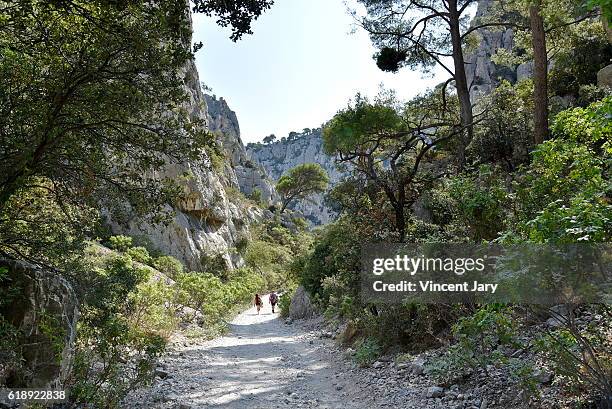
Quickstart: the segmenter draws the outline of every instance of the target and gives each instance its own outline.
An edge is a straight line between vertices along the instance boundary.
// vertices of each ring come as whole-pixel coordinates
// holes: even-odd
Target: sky
[[[275,4],[253,24],[253,35],[246,35],[235,44],[229,39],[230,29],[218,27],[212,19],[202,15],[194,15],[194,42],[203,41],[204,47],[195,54],[201,82],[212,89],[211,93],[226,100],[231,109],[237,113],[244,143],[255,142],[272,133],[281,138],[292,131],[318,127],[327,121],[358,92],[373,97],[382,87],[395,90],[400,98],[407,99],[424,91],[445,79],[441,72],[434,78],[423,78],[421,73],[403,69],[397,74],[381,72],[372,57],[375,51],[366,33],[362,29],[354,30],[352,17],[348,14],[344,0],[276,0]]]

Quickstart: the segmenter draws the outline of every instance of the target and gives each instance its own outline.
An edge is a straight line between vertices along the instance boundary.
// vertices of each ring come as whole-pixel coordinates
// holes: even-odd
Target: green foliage
[[[305,163],[297,166],[289,170],[281,176],[277,183],[276,188],[282,198],[283,204],[281,212],[294,200],[302,200],[313,194],[324,192],[327,188],[329,182],[329,178],[326,171],[318,164],[314,163]]]
[[[184,271],[184,267],[180,261],[173,257],[169,256],[159,256],[153,260],[153,267],[162,273],[173,279],[177,276]]]
[[[471,238],[476,241],[495,239],[503,228],[506,212],[509,201],[506,188],[496,172],[490,166],[482,166],[479,170],[476,177],[456,177],[450,180],[448,186],[451,198],[455,199],[455,204],[460,220],[470,228]]]
[[[128,255],[135,261],[145,264],[152,264],[152,259],[148,252],[146,248],[142,247],[132,247],[127,250],[126,253]]]
[[[266,280],[266,288],[273,289],[279,286],[287,280],[287,266],[291,263],[292,255],[289,249],[282,245],[260,240],[253,240],[248,245],[246,249],[245,258],[247,265],[251,266],[262,274]]]
[[[534,108],[533,103],[533,80],[524,80],[513,86],[509,82],[504,81],[488,95],[483,97],[480,103],[486,110],[481,122],[475,129],[474,141],[470,145],[469,153],[476,163],[493,163],[503,168],[507,171],[515,171],[520,164],[528,162],[530,149],[532,144],[533,124],[532,113]]]
[[[442,1],[432,0],[425,2],[411,2],[407,3],[401,0],[358,0],[367,13],[364,17],[353,12],[354,16],[370,35],[371,40],[379,52],[375,55],[379,68],[393,72],[402,67],[408,67],[412,69],[420,69],[424,72],[428,72],[438,64],[442,65],[439,55],[452,55],[453,49],[450,39],[450,21],[448,5]],[[461,2],[457,2],[456,24],[463,30],[467,29],[466,9],[460,6]]]
[[[205,146],[205,150],[208,158],[210,162],[212,169],[218,172],[222,172],[224,168],[226,161],[226,157],[222,148],[216,141]]]
[[[51,315],[45,311],[40,316],[38,324],[38,328],[43,335],[48,339],[54,354],[55,360],[58,364],[61,362],[62,357],[61,355],[65,346],[67,331],[62,326],[58,318]]]
[[[323,139],[325,152],[330,155],[341,153],[347,154],[357,148],[366,149],[375,147],[377,141],[371,137],[378,132],[386,132],[390,133],[399,132],[405,129],[405,124],[398,110],[388,100],[380,99],[372,102],[357,94],[354,104],[338,112],[334,117],[325,127],[323,131]]]
[[[444,156],[444,148],[452,147],[451,138],[457,135],[457,119],[449,108],[455,99],[444,89],[429,92],[401,105],[392,92],[381,92],[372,102],[358,94],[348,107],[338,112],[325,126],[323,133],[324,148],[326,153],[338,157],[339,161],[353,168],[356,180],[366,179],[367,193],[361,189],[356,199],[380,211],[391,212],[378,216],[379,220],[390,220],[400,243],[406,240],[406,222],[408,210],[417,200],[421,193],[438,177],[437,171],[430,165],[436,157]],[[341,203],[347,201],[344,192],[336,191],[332,196]],[[350,203],[352,212],[362,203]],[[351,188],[350,184],[345,184],[343,188]]]
[[[590,322],[587,326],[577,324],[574,317],[571,315],[562,319],[564,325],[560,328],[546,333],[535,341],[535,347],[546,359],[558,378],[557,382],[574,391],[583,390],[589,391],[591,395],[597,394],[609,403],[612,392],[612,359],[609,354],[611,343],[609,332],[612,326],[609,319],[597,322]],[[609,308],[603,304],[595,308],[595,312],[609,314]]]
[[[254,188],[249,198],[254,201],[254,202],[259,203],[262,201],[262,192],[261,190],[256,188],[255,190]]]
[[[137,285],[136,289],[130,296],[130,312],[129,319],[131,327],[149,334],[155,334],[167,340],[177,328],[178,324],[176,298],[176,289],[162,278],[152,278]]]
[[[307,221],[304,218],[300,217],[295,217],[290,220],[295,224],[295,225],[298,229],[304,231],[308,229],[309,225]]]
[[[202,254],[200,257],[200,270],[210,272],[216,276],[225,279],[228,273],[228,265],[223,255],[224,254]]]
[[[356,226],[345,219],[341,219],[335,223],[327,226],[317,234],[315,245],[311,253],[305,256],[301,266],[300,281],[309,293],[321,299],[325,305],[329,304],[330,297],[334,295],[342,296],[347,295],[356,296],[359,289],[360,251],[361,240],[356,233]],[[343,284],[338,290],[325,292],[322,282],[328,277],[335,277]]]
[[[177,291],[177,302],[182,305],[188,306],[203,315],[203,325],[219,324],[228,312],[233,310],[233,306],[248,303],[255,292],[261,291],[265,283],[260,275],[247,268],[234,271],[228,281],[224,282],[213,274],[197,272],[183,273],[178,276],[176,281]]]
[[[45,264],[65,268],[71,263],[77,262],[85,246],[85,236],[95,236],[97,228],[97,212],[92,209],[75,206],[68,203],[60,204],[55,201],[55,193],[49,188],[53,185],[48,179],[37,179],[31,181],[32,187],[21,190],[7,201],[5,206],[0,205],[0,252],[9,257],[41,262]]]
[[[1,100],[0,128],[8,130],[2,141],[3,160],[0,164],[0,212],[15,205],[8,201],[23,189],[38,185],[42,181],[50,190],[47,200],[57,203],[60,208],[93,209],[103,207],[119,219],[125,215],[125,202],[130,204],[130,211],[159,220],[165,216],[163,207],[180,193],[171,178],[160,179],[158,172],[169,159],[200,158],[200,149],[209,141],[202,126],[180,107],[187,100],[181,69],[192,56],[187,40],[190,33],[184,2],[176,1],[163,2],[153,6],[143,1],[132,2],[126,7],[89,1],[56,2],[20,0],[0,9],[0,48],[3,57],[0,63],[0,88],[4,90]],[[75,230],[87,228],[89,223],[82,224],[69,212],[63,211]]]
[[[176,281],[178,290],[178,302],[182,305],[188,306],[198,312],[202,312],[206,316],[211,316],[212,320],[220,319],[219,315],[223,309],[224,305],[223,284],[219,278],[209,273],[204,273],[192,272],[190,273],[183,273],[177,277]]]
[[[256,20],[259,16],[273,5],[274,0],[235,0],[230,3],[211,0],[195,0],[193,10],[197,12],[203,13],[208,16],[216,16],[217,20],[217,24],[223,27],[231,26],[232,32],[230,37],[233,41],[237,41],[245,34],[252,34],[251,27],[252,21]]]
[[[361,333],[368,337],[375,338],[384,348],[402,347],[411,352],[421,352],[433,347],[440,347],[440,339],[447,333],[449,326],[466,313],[465,308],[460,305],[428,304],[405,303],[388,305],[382,304],[374,304],[362,305],[360,314],[356,316],[355,322]]]
[[[366,338],[359,341],[358,342],[355,347],[356,347],[354,358],[359,365],[363,367],[368,366],[374,362],[382,353],[382,349],[375,339],[370,338]]]
[[[134,303],[134,295],[139,285],[146,281],[150,274],[147,270],[135,267],[130,257],[106,257],[99,266],[93,266],[85,279],[90,290],[85,296],[78,325],[78,334],[74,369],[69,385],[72,400],[76,403],[86,403],[102,407],[115,408],[128,391],[152,379],[155,359],[163,351],[165,342],[161,336],[130,324],[130,316]],[[129,364],[135,364],[134,370],[128,371]]]
[[[608,21],[612,21],[612,0],[587,0],[586,5],[591,9],[595,7],[600,7],[602,11],[602,13]]]
[[[249,241],[244,252],[244,256],[247,266],[258,272],[265,282],[263,289],[273,291],[277,291],[282,288],[291,288],[295,283],[295,265],[297,258],[308,250],[312,242],[312,237],[308,232],[302,231],[293,232],[276,221],[270,220],[263,223],[252,230],[253,239]]]
[[[125,252],[132,247],[133,242],[132,237],[121,235],[116,236],[112,236],[108,239],[110,248],[121,252]]]
[[[438,381],[444,383],[453,383],[474,369],[479,368],[488,374],[487,366],[508,362],[506,357],[499,347],[509,345],[515,347],[519,344],[516,338],[516,327],[510,315],[510,311],[506,308],[494,305],[490,305],[482,308],[471,316],[460,318],[457,323],[453,325],[452,330],[456,343],[442,356],[432,361],[426,370]]]
[[[586,145],[595,152],[601,151],[606,154],[612,154],[612,125],[610,119],[612,112],[612,97],[607,97],[584,108],[577,108],[569,109],[558,114],[555,118],[552,125],[552,130],[556,137]]]
[[[280,310],[280,315],[285,318],[289,316],[291,301],[295,293],[295,288],[293,287],[283,293],[279,298],[278,306]]]
[[[535,242],[571,243],[579,241],[602,242],[609,241],[611,236],[610,211],[609,195],[612,190],[610,171],[612,149],[610,143],[612,131],[608,117],[612,106],[612,98],[607,98],[586,108],[576,108],[562,112],[556,118],[553,124],[553,130],[557,139],[546,141],[533,154],[533,162],[517,182],[516,191],[517,222],[505,237],[519,237]]]
[[[612,46],[609,42],[601,22],[593,19],[589,19],[568,27],[563,32],[562,41],[555,41],[554,46],[557,51],[555,55],[555,63],[550,72],[550,89],[552,95],[570,95],[579,96],[581,86],[597,83],[597,72],[607,65],[612,54]]]

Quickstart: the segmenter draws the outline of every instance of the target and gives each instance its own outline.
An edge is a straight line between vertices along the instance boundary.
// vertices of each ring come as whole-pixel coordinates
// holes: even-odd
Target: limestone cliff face
[[[167,225],[152,225],[135,218],[123,223],[110,222],[111,228],[114,234],[126,234],[134,236],[146,236],[159,250],[180,260],[191,270],[201,270],[204,257],[222,257],[229,268],[241,266],[243,261],[238,253],[234,251],[235,243],[250,233],[248,227],[251,222],[261,219],[263,211],[255,206],[245,206],[227,196],[231,188],[237,188],[241,182],[241,175],[248,174],[246,156],[239,134],[239,129],[236,117],[223,101],[205,97],[201,90],[198,72],[193,61],[184,68],[185,88],[191,97],[185,107],[192,118],[205,121],[210,130],[216,132],[230,161],[216,169],[210,157],[203,151],[199,161],[176,163],[168,163],[162,175],[183,182],[183,199],[166,209],[175,212],[175,218]],[[252,186],[265,186],[263,179]],[[242,169],[241,173],[234,169]]]
[[[265,169],[249,158],[240,136],[240,128],[236,113],[230,109],[225,99],[208,95],[204,95],[207,108],[207,117],[210,131],[217,135],[217,140],[221,145],[228,160],[224,164],[224,174],[226,178],[226,183],[238,189],[249,197],[256,190],[260,190],[263,202],[268,203],[276,201],[278,197],[274,188],[273,182],[266,173]]]
[[[298,134],[295,138],[281,140],[270,144],[251,144],[247,146],[247,151],[251,158],[263,166],[268,174],[276,181],[288,170],[298,165],[306,163],[319,163],[328,173],[331,186],[339,182],[344,176],[342,171],[337,168],[333,158],[324,153],[321,129],[316,129],[308,134]],[[323,193],[314,196],[308,201],[294,203],[290,208],[300,212],[315,225],[330,223],[336,216],[335,212],[325,205]]]
[[[512,50],[514,43],[514,33],[512,29],[479,29],[480,42],[477,48],[471,53],[466,56],[466,73],[472,99],[488,94],[498,85],[501,80],[507,80],[513,83],[520,79],[531,76],[532,71],[528,64],[521,65],[515,69],[499,66],[491,61],[491,57],[500,49]],[[476,14],[474,18],[477,21],[486,16],[495,0],[479,0]]]

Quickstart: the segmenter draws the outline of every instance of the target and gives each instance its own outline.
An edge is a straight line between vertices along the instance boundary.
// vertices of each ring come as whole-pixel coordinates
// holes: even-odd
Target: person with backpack
[[[278,302],[278,295],[274,292],[272,292],[269,296],[269,301],[272,307],[272,313],[275,313],[275,307]]]
[[[259,316],[260,310],[263,306],[263,302],[260,296],[256,292],[254,300],[254,304],[257,309],[257,313]]]

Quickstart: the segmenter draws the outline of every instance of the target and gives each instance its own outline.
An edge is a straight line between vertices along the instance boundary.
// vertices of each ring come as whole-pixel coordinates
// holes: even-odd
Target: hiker
[[[257,309],[257,313],[259,316],[260,310],[263,306],[263,303],[261,297],[256,292],[254,300],[254,305],[255,305]]]
[[[274,315],[275,311],[275,307],[278,302],[278,295],[273,291],[269,296],[269,303],[271,304],[272,308],[272,312]]]

